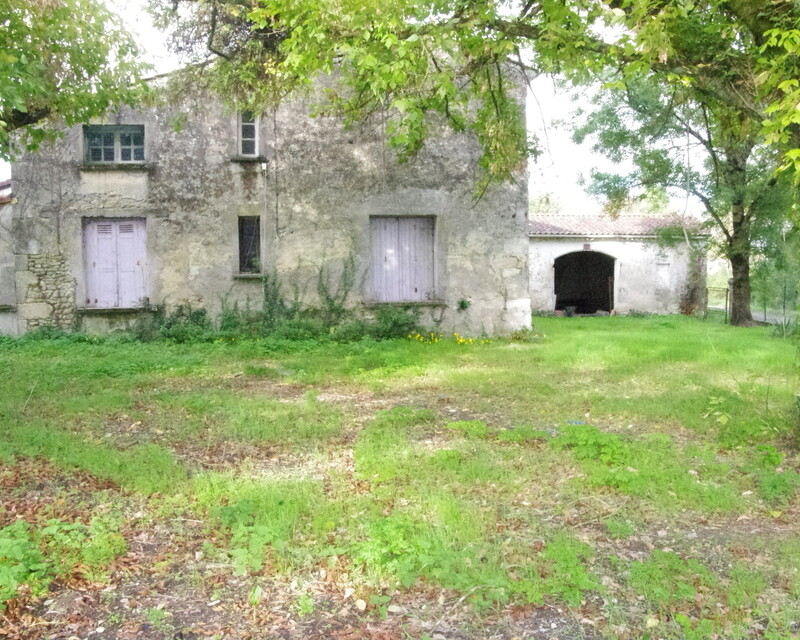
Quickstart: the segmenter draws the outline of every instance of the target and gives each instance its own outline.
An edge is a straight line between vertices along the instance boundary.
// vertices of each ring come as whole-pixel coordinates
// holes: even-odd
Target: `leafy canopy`
[[[714,100],[750,114],[769,143],[800,147],[793,127],[800,119],[795,108],[800,92],[796,79],[800,8],[791,0],[755,3],[750,0],[346,0],[150,0],[162,26],[172,28],[174,48],[195,59],[194,78],[202,77],[236,105],[257,111],[336,69],[340,84],[329,88],[326,109],[339,110],[351,123],[379,112],[388,118],[390,143],[405,157],[419,149],[428,135],[429,113],[439,114],[454,130],[472,130],[483,145],[482,165],[490,179],[508,179],[530,151],[521,111],[512,98],[509,66],[527,67],[536,72],[564,72],[576,81],[588,81],[608,67],[622,71],[625,76],[657,72],[670,84],[685,85]]]
[[[9,159],[13,154],[12,135],[15,130],[24,129],[23,143],[33,150],[52,130],[50,122],[60,117],[68,124],[83,122],[94,116],[101,115],[116,103],[133,101],[139,89],[138,76],[141,66],[136,60],[138,52],[132,40],[100,0],[0,0],[0,79],[0,158]]]

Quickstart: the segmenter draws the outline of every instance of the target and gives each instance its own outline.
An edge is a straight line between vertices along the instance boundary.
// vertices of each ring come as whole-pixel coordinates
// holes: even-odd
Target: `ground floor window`
[[[371,295],[374,300],[380,302],[408,302],[423,301],[435,299],[434,259],[434,242],[435,218],[430,216],[409,216],[405,217],[373,216],[370,220],[371,252],[370,272],[371,276]]]
[[[240,216],[238,220],[239,273],[258,273],[262,272],[260,218],[257,216]]]
[[[88,307],[103,308],[130,308],[141,305],[147,296],[145,279],[146,271],[146,247],[145,220],[140,218],[126,219],[99,218],[84,220],[84,254],[86,274],[86,303]]]

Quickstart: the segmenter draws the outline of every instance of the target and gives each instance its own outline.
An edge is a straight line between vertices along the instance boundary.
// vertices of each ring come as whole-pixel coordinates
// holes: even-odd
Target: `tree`
[[[92,117],[103,114],[115,103],[133,101],[141,87],[138,82],[139,65],[136,61],[137,51],[130,37],[99,0],[0,0],[0,79],[0,158],[9,159],[13,154],[12,137],[15,131],[23,130],[22,142],[33,150],[53,129],[49,123],[61,117],[68,125],[85,121]]]
[[[681,186],[699,198],[710,219],[721,233],[723,254],[730,260],[733,278],[731,322],[735,324],[750,324],[750,259],[758,228],[771,218],[785,220],[794,194],[787,177],[776,174],[783,161],[780,153],[798,142],[790,122],[783,126],[764,124],[782,99],[784,82],[776,80],[777,69],[787,69],[782,49],[776,44],[776,35],[797,22],[800,11],[795,3],[781,0],[763,5],[742,0],[712,0],[701,2],[681,2],[666,0],[644,0],[637,2],[611,2],[623,30],[609,55],[616,61],[619,75],[607,88],[626,92],[626,102],[639,124],[633,128],[641,135],[640,144],[684,136],[705,154],[706,164],[681,162],[665,148],[635,151],[640,178],[646,185]],[[642,93],[641,85],[650,82],[651,88]],[[663,96],[654,102],[653,89]]]
[[[658,77],[650,74],[639,78],[629,77],[620,84],[613,83],[595,99],[599,106],[575,132],[576,139],[581,142],[589,135],[595,135],[595,148],[615,161],[628,160],[633,168],[624,174],[594,172],[591,189],[606,197],[609,208],[619,211],[635,194],[655,190],[679,189],[698,199],[707,217],[708,226],[715,230],[720,252],[730,261],[733,277],[731,323],[746,324],[752,321],[750,309],[750,265],[755,253],[768,256],[775,246],[775,229],[782,226],[793,203],[795,191],[788,177],[775,175],[781,161],[780,153],[758,141],[760,124],[750,115],[704,96],[700,102],[691,87],[658,81]]]

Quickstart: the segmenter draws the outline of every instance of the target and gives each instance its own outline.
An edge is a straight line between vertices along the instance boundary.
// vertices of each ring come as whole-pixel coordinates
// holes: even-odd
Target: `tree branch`
[[[218,7],[216,3],[214,3],[212,9],[210,29],[207,41],[207,47],[210,52],[229,61],[231,60],[230,56],[214,48],[213,44],[213,40],[216,32],[218,15]]]

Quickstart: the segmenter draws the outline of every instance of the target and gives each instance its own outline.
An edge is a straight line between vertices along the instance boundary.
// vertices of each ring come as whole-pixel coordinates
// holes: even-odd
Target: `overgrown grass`
[[[204,523],[205,554],[242,576],[267,572],[307,580],[321,565],[336,564],[358,591],[378,597],[367,611],[380,612],[395,590],[446,589],[479,611],[508,604],[560,602],[603,620],[602,633],[611,638],[637,638],[656,629],[664,638],[746,637],[758,622],[766,638],[789,634],[800,596],[800,567],[796,559],[800,532],[793,517],[800,478],[794,446],[798,435],[794,405],[798,382],[794,347],[759,329],[737,329],[681,317],[537,319],[537,341],[398,340],[343,342],[258,338],[182,344],[79,338],[2,340],[0,362],[7,372],[0,395],[0,465],[11,470],[18,459],[42,458],[65,470],[82,470],[144,497],[154,522],[167,521],[178,512]],[[0,600],[9,599],[26,580],[37,594],[78,562],[96,567],[92,578],[104,581],[105,566],[125,550],[124,513],[117,509],[104,520],[78,522],[35,520],[0,529]],[[779,525],[780,537],[737,535],[741,521],[762,532]],[[746,565],[739,560],[742,547],[767,560]],[[313,598],[301,611],[313,615]],[[100,547],[83,546],[91,535]]]

